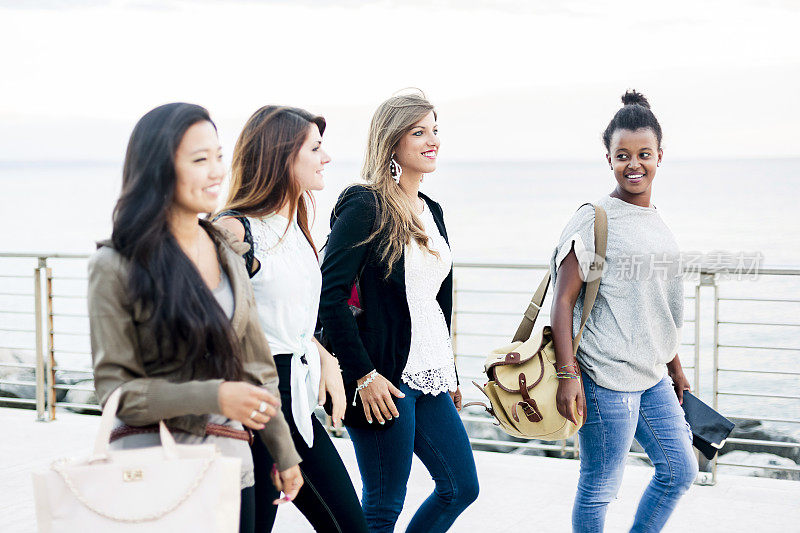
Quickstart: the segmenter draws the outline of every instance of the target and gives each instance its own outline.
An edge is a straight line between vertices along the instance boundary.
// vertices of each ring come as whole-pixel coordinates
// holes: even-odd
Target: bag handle
[[[109,456],[109,447],[111,435],[122,392],[121,387],[117,387],[108,398],[102,412],[98,431],[93,452],[89,460],[90,463],[107,460]],[[163,421],[159,421],[159,430],[161,442],[165,457],[169,459],[176,459],[178,456],[176,442]]]
[[[542,304],[546,296],[552,274],[548,271],[533,296],[524,314],[521,322],[511,342],[525,341],[529,339]],[[595,251],[596,260],[591,263],[590,270],[602,272],[605,261],[608,234],[607,215],[604,209],[596,204],[582,204],[586,205],[592,205],[595,211],[594,231]],[[586,284],[585,295],[580,328],[573,340],[573,356],[577,353],[578,346],[585,326],[597,296],[602,276],[598,276]]]
[[[196,491],[216,459],[220,454],[219,450],[215,449],[214,453],[203,461],[198,472],[190,484],[180,496],[157,511],[146,514],[122,516],[114,514],[97,506],[84,495],[71,476],[68,468],[72,462],[69,458],[55,461],[50,467],[58,474],[74,497],[89,510],[109,520],[131,524],[155,521],[178,508]],[[108,450],[112,428],[122,392],[121,387],[117,387],[108,398],[102,412],[98,433],[96,438],[94,452],[87,463],[91,464],[95,462],[109,459]],[[175,441],[163,421],[159,421],[159,425],[162,448],[167,459],[178,459],[177,448]]]

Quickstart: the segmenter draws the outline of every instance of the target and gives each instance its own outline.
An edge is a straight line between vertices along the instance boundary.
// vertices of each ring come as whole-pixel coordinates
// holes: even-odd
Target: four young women
[[[215,226],[197,215],[216,212],[224,170],[215,128],[204,108],[174,103],[156,108],[139,120],[129,144],[111,241],[101,243],[89,266],[89,308],[96,386],[102,402],[118,387],[123,388],[115,446],[157,445],[156,421],[164,419],[182,442],[215,442],[223,453],[242,458],[241,531],[270,531],[278,504],[291,500],[318,531],[393,531],[403,504],[413,455],[417,455],[433,477],[436,488],[413,516],[407,531],[445,532],[478,494],[477,474],[467,435],[459,417],[461,397],[450,338],[452,303],[452,258],[441,206],[419,191],[423,176],[435,170],[440,143],[435,109],[422,95],[403,95],[390,98],[377,109],[371,124],[361,184],[346,188],[335,205],[322,267],[308,227],[313,191],[323,189],[322,171],[329,159],[321,145],[326,121],[301,109],[266,105],[249,119],[235,146],[230,191]],[[572,515],[574,531],[602,531],[606,506],[616,493],[632,438],[638,439],[656,466],[656,473],[639,506],[632,531],[659,531],[696,474],[697,466],[679,400],[688,385],[675,352],[682,319],[682,284],[678,274],[629,276],[620,269],[633,254],[677,256],[676,241],[650,202],[653,179],[661,159],[661,129],[643,96],[632,91],[602,136],[618,187],[599,202],[608,214],[608,249],[598,297],[585,328],[576,361],[570,348],[582,310],[582,287],[593,256],[593,208],[581,207],[566,227],[551,261],[555,291],[552,318],[559,367],[563,367],[557,401],[562,416],[587,419],[580,431],[581,475]],[[354,446],[363,485],[361,505],[335,447],[312,411],[327,400],[334,425],[344,421]],[[333,355],[313,336],[318,317],[321,324]],[[257,432],[251,449],[245,427]]]

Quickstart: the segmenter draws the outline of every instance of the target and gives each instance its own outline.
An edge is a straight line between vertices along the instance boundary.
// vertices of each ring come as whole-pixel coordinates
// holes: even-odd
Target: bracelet
[[[556,375],[558,379],[580,379],[580,378],[579,374],[570,372],[557,372]]]
[[[559,367],[557,370],[562,372],[571,368],[575,369],[574,370],[574,373],[578,374],[580,373],[580,369],[577,363],[576,361],[576,363],[572,363]]]
[[[355,407],[356,405],[356,400],[359,391],[365,388],[371,384],[376,378],[378,374],[376,370],[372,370],[368,375],[367,379],[361,384],[357,386],[352,403],[352,406]]]

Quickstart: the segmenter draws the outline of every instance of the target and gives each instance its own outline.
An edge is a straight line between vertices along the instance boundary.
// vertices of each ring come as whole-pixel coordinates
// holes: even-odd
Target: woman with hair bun
[[[345,419],[354,447],[363,482],[362,504],[371,532],[393,531],[404,502],[413,455],[417,455],[435,479],[435,489],[413,516],[406,531],[431,533],[447,531],[462,511],[478,497],[478,481],[470,443],[457,411],[462,406],[449,331],[452,308],[452,258],[440,205],[419,191],[423,175],[434,171],[440,145],[434,107],[420,94],[394,96],[380,105],[371,122],[362,177],[367,184],[351,186],[341,194],[331,217],[331,231],[322,267],[323,281],[319,316],[335,353],[341,362],[347,393],[348,410]],[[356,292],[362,312],[356,319],[347,303]],[[352,290],[356,281],[361,292]]]
[[[617,183],[613,191],[596,202],[607,212],[608,232],[606,258],[596,301],[587,320],[575,360],[571,343],[579,329],[584,297],[583,284],[592,273],[590,267],[594,259],[594,208],[588,204],[581,207],[567,224],[550,261],[554,290],[551,319],[560,379],[557,396],[558,412],[574,422],[585,421],[578,434],[581,453],[580,476],[572,514],[573,532],[601,532],[608,504],[616,496],[633,438],[639,442],[655,466],[655,473],[639,503],[631,532],[660,532],[683,494],[689,489],[699,469],[692,448],[692,435],[681,408],[684,390],[690,390],[677,353],[683,321],[683,290],[677,241],[651,202],[653,183],[662,158],[662,130],[644,95],[630,90],[622,96],[623,107],[614,115],[603,135],[607,161]]]

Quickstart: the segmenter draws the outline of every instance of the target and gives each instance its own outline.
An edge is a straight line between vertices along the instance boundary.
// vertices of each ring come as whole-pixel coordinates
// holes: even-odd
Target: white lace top
[[[318,259],[294,218],[292,222],[280,215],[275,214],[262,218],[249,218],[254,244],[254,255],[261,265],[260,269],[251,280],[262,328],[265,333],[273,354],[292,354],[291,375],[292,415],[299,432],[309,447],[313,445],[312,413],[317,405],[321,373],[320,356],[313,338],[319,304],[321,285],[321,273]]]
[[[421,216],[424,229],[429,238],[429,247],[439,253],[439,258],[424,250],[414,240],[405,246],[405,275],[406,293],[411,319],[411,341],[408,359],[401,379],[412,388],[434,395],[447,391],[455,391],[457,386],[452,345],[445,319],[436,297],[452,266],[452,256],[451,251],[444,238],[440,233],[427,204]]]

